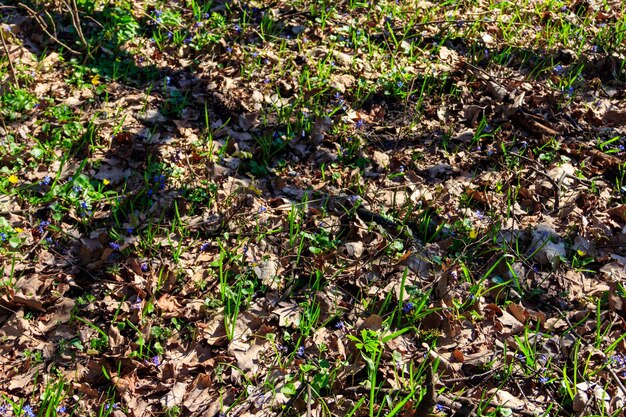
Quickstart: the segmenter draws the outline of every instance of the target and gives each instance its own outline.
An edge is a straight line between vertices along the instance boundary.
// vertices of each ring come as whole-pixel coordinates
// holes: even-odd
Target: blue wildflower
[[[208,242],[206,242],[202,244],[200,248],[201,251],[207,251],[210,247],[210,243]]]
[[[42,180],[41,182],[40,180],[40,185],[49,185],[51,181],[51,177],[49,176],[45,176]]]
[[[305,351],[304,346],[300,346],[297,351],[298,352],[296,352],[299,357],[305,356],[304,355]]]
[[[143,272],[147,272],[149,268],[147,263],[142,263],[140,267],[142,271]]]
[[[35,414],[31,406],[27,404],[22,409],[22,411],[26,417],[35,417]]]
[[[135,309],[137,310],[141,309],[141,304],[142,300],[138,295],[135,301],[131,306],[131,309]]]
[[[114,242],[110,242],[109,245],[109,247],[115,251],[118,251],[120,249],[120,245],[118,243]]]
[[[3,232],[1,232],[0,235],[0,239],[1,241],[5,241],[7,238],[7,234]]]
[[[415,308],[413,303],[411,302],[407,302],[402,309],[402,311],[406,314],[408,314]]]
[[[558,75],[560,75],[563,71],[564,70],[562,65],[558,64],[553,68],[553,72],[557,74]]]
[[[549,382],[549,378],[545,376],[543,376],[539,378],[539,382],[543,385],[547,384]]]

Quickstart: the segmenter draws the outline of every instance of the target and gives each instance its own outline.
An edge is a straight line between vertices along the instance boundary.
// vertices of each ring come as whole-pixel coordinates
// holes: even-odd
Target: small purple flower
[[[88,208],[88,204],[84,201],[83,200],[80,204],[81,208],[85,210],[89,209]]]
[[[5,241],[7,238],[7,234],[3,232],[1,232],[0,235],[0,239],[1,241]]]
[[[206,242],[201,245],[200,250],[204,252],[205,251],[207,251],[210,247],[210,243],[208,242]]]
[[[261,206],[260,208],[259,206],[258,213],[259,214],[261,214],[267,211],[267,208],[265,206]]]
[[[151,361],[154,365],[159,366],[161,364],[160,359],[158,355],[156,355],[151,358]]]
[[[159,175],[155,175],[153,178],[153,182],[157,185],[159,189],[163,189],[165,186],[166,178],[164,175],[160,174]]]
[[[143,272],[147,272],[149,268],[147,263],[142,263],[140,267],[142,271]]]
[[[160,17],[162,14],[163,13],[162,10],[158,9],[154,9],[156,10],[154,12],[155,16]]]
[[[42,180],[41,182],[40,180],[40,185],[49,185],[51,181],[51,177],[49,176],[45,176]]]
[[[434,411],[437,413],[443,412],[445,410],[445,406],[444,406],[441,404],[436,404],[434,408]]]
[[[114,242],[110,242],[109,245],[109,247],[115,251],[118,251],[120,249],[120,245],[118,243]]]
[[[234,52],[233,51],[232,47],[227,47],[226,50],[226,52],[230,54],[230,53]]]
[[[563,90],[563,92],[566,96],[571,97],[573,95],[574,89],[572,86],[569,86]]]
[[[539,383],[541,383],[543,385],[547,384],[549,382],[549,378],[545,376],[543,376],[539,378]]]
[[[74,185],[72,188],[73,191],[78,194],[79,193],[82,191],[82,187],[79,185]]]
[[[128,227],[126,230],[129,235],[132,235],[134,231],[133,227]]]
[[[475,213],[476,217],[480,220],[484,219],[485,216],[484,215],[481,210],[476,210]]]
[[[31,406],[27,404],[22,409],[22,411],[26,417],[35,417],[35,414]]]
[[[132,303],[131,308],[132,309],[138,310],[142,308],[141,307],[142,300],[138,295],[134,303]]]
[[[340,321],[336,323],[335,328],[339,329],[340,330],[345,330],[345,325],[343,321]]]
[[[193,36],[189,35],[191,36],[186,37],[183,42],[186,44],[190,44],[192,42],[193,38]]]
[[[408,314],[415,308],[413,303],[411,302],[407,302],[402,309],[403,313]]]
[[[66,408],[63,404],[62,406],[57,407],[57,408],[56,412],[62,414],[66,412]]]
[[[562,74],[564,69],[562,65],[558,64],[553,68],[553,72],[558,75]]]
[[[304,356],[305,351],[304,346],[300,346],[297,351],[297,356],[302,357]]]
[[[364,121],[361,119],[359,119],[356,123],[356,128],[359,129],[363,127],[364,125]]]

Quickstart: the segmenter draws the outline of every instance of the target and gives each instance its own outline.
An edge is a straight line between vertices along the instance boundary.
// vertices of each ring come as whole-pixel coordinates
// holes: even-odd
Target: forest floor
[[[533,416],[622,416],[626,398],[626,8],[621,1],[421,1],[167,1],[9,0],[0,5],[0,280],[0,415],[27,416]]]

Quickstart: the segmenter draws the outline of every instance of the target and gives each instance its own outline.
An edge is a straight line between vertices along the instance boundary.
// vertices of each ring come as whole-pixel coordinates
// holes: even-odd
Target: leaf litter
[[[0,184],[2,254],[0,391],[4,406],[28,416],[28,407],[61,415],[374,415],[622,415],[624,406],[626,226],[624,67],[622,7],[589,1],[558,6],[526,1],[523,6],[469,2],[456,8],[427,2],[401,4],[344,2],[333,4],[215,2],[201,7],[195,2],[87,6],[76,16],[52,3],[37,6],[57,13],[54,33],[42,34],[40,23],[25,6],[9,5],[2,24],[4,51],[0,135],[5,146]],[[63,44],[77,34],[76,21],[94,48],[77,61]],[[60,380],[66,385],[52,408],[49,387]]]

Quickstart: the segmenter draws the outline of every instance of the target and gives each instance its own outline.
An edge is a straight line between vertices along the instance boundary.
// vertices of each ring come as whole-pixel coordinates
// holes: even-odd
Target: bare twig
[[[534,160],[519,154],[513,152],[509,152],[509,154],[526,161],[530,162],[532,165],[528,166],[531,170],[547,179],[552,186],[555,194],[555,201],[553,209],[546,214],[551,214],[559,211],[560,203],[560,184],[558,184],[547,173],[536,168],[533,165],[538,164]]]
[[[622,395],[626,396],[626,388],[621,381],[620,378],[608,363],[606,368],[611,376],[613,380],[619,388],[622,394]],[[596,349],[589,343],[580,335],[576,332],[572,330],[571,334],[587,347]],[[556,309],[566,322],[570,328],[574,328],[574,327],[565,313],[564,313],[557,308]]]
[[[19,3],[19,6],[27,10],[30,15],[36,20],[42,30],[54,41],[65,48],[73,54],[77,55],[81,55],[81,53],[73,49],[59,39],[49,31],[45,22],[35,11],[23,3]]]
[[[8,59],[9,67],[12,76],[17,87],[18,88],[20,88],[19,82],[17,76],[17,74],[13,65],[12,59],[9,52],[6,42],[4,34],[4,29],[0,29],[0,36],[2,40],[3,47]]]
[[[90,56],[89,45],[85,38],[82,30],[78,8],[77,3],[76,5],[76,0],[70,0],[71,2],[70,4],[69,0],[65,5],[69,13],[72,20],[73,25],[76,30],[80,40],[83,45],[88,56]]]

